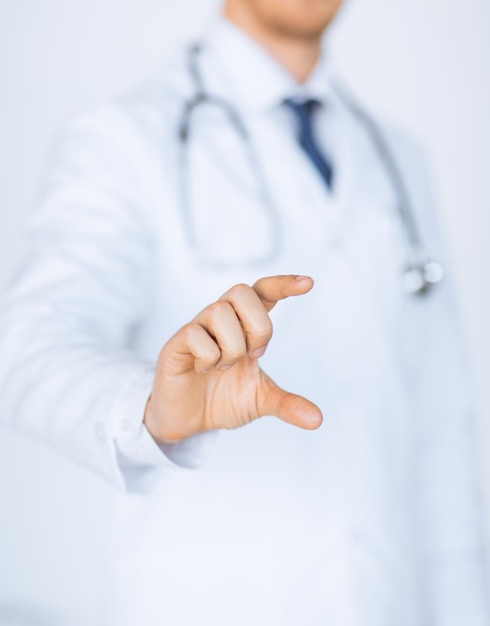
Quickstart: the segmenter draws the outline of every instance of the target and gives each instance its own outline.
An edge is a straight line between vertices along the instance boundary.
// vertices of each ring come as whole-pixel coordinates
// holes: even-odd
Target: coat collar
[[[210,52],[222,76],[222,82],[232,90],[234,101],[238,107],[252,113],[266,113],[280,107],[286,98],[314,98],[325,104],[335,96],[331,83],[331,69],[325,50],[312,74],[304,84],[299,84],[289,72],[251,37],[224,17],[220,16],[214,20],[203,39],[205,48]]]

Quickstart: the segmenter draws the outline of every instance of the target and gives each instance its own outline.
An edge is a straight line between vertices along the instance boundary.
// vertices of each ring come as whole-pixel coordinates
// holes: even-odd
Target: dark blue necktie
[[[313,123],[313,117],[315,110],[322,105],[318,100],[310,99],[301,102],[289,99],[284,102],[290,110],[294,113],[297,124],[297,138],[301,146],[327,185],[331,190],[333,178],[333,169],[331,164],[322,153],[315,139]]]

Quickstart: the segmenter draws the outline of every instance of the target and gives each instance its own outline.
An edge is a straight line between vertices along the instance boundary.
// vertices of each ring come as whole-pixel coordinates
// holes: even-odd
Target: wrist
[[[154,412],[152,409],[152,395],[150,394],[147,401],[144,414],[143,423],[150,434],[154,440],[158,443],[162,444],[166,443],[162,438],[158,421],[155,417]]]
[[[158,445],[163,445],[179,443],[198,433],[195,432],[188,432],[183,428],[181,424],[176,425],[174,420],[169,417],[165,417],[164,413],[155,406],[154,396],[150,395],[147,402],[144,415],[143,422],[152,437]]]

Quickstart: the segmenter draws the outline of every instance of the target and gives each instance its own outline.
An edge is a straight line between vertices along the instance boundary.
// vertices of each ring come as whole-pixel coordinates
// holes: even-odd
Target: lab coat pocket
[[[189,243],[198,259],[200,265],[219,270],[240,267],[264,266],[274,259],[278,252],[280,237],[278,222],[274,208],[268,196],[268,188],[263,171],[251,145],[230,128],[215,128],[215,132],[201,132],[191,139],[184,150],[184,178],[183,182],[184,216]]]

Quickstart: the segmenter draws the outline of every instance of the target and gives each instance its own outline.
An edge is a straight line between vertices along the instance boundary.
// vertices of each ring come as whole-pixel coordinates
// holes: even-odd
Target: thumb
[[[271,379],[264,373],[264,380],[259,409],[260,415],[272,415],[277,417],[283,421],[304,429],[312,430],[316,429],[322,424],[323,418],[321,410],[312,402],[301,396],[287,392],[281,388]]]

